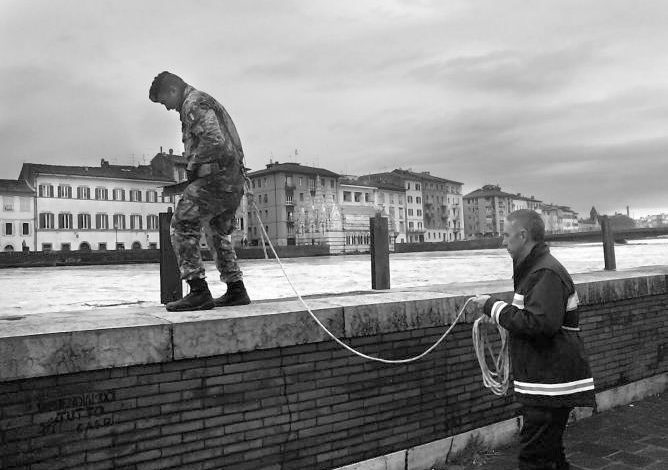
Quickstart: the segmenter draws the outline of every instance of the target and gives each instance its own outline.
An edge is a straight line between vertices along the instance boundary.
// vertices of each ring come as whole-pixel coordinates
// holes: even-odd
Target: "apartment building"
[[[318,244],[329,245],[332,253],[339,253],[343,251],[345,243],[340,209],[338,204],[339,180],[340,175],[329,170],[293,163],[270,162],[264,169],[249,173],[254,202],[259,211],[262,222],[271,242],[277,246],[292,245],[311,245]],[[248,237],[251,245],[261,244],[263,239],[262,230],[249,202],[248,213]]]
[[[67,251],[74,250],[112,250],[158,248],[159,242],[158,214],[174,207],[174,198],[162,196],[162,187],[175,182],[172,178],[155,171],[149,165],[139,166],[112,165],[103,158],[99,167],[53,165],[25,163],[18,179],[34,192],[33,207],[34,246],[36,250],[48,251],[55,250]]]
[[[416,173],[410,170],[395,169],[391,172],[371,174],[361,177],[376,183],[388,183],[404,188],[406,200],[406,242],[412,243],[453,241],[463,239],[462,183],[434,176],[427,172]]]
[[[579,231],[578,213],[571,209],[570,207],[550,204],[541,204],[541,215],[545,224],[545,229],[546,233],[562,233],[575,232]]]
[[[510,193],[502,191],[500,186],[491,184],[464,195],[464,227],[466,238],[502,237],[505,217],[511,212],[522,209],[529,209],[541,213],[543,207],[542,202],[533,196],[527,197],[519,193]]]
[[[403,186],[381,181],[376,181],[372,183],[368,182],[375,188],[375,205],[376,211],[380,211],[381,215],[388,218],[388,229],[390,236],[390,248],[392,249],[394,243],[404,243],[407,241],[406,224],[406,208],[405,204],[406,198],[406,190]],[[365,182],[370,180],[361,180]]]
[[[499,185],[484,185],[483,187],[465,195],[463,198],[464,204],[464,230],[467,238],[477,238],[498,237],[502,235],[504,227],[504,219],[515,207],[513,202],[517,195],[502,191]]]
[[[5,252],[22,251],[35,251],[34,210],[34,192],[24,181],[0,179],[0,198],[2,205],[0,209],[0,249]]]
[[[407,181],[410,179],[419,181],[419,185],[422,193],[417,203],[422,205],[422,213],[425,231],[423,241],[428,242],[446,242],[464,239],[462,192],[463,183],[435,176],[426,171],[418,173],[404,170],[393,170],[397,173],[404,175]]]

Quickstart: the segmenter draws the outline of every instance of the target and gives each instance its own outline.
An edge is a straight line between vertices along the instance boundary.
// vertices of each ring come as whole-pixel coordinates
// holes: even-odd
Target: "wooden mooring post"
[[[382,217],[378,212],[375,217],[370,218],[370,243],[371,263],[372,289],[378,290],[383,289],[390,289],[389,243],[388,220],[386,217]]]
[[[162,304],[181,299],[183,295],[182,288],[182,282],[180,276],[177,259],[171,244],[170,231],[170,223],[173,214],[170,207],[167,213],[159,213],[159,232],[160,254],[160,295]]]
[[[614,234],[611,228],[609,219],[607,215],[602,215],[599,219],[601,230],[603,245],[605,270],[616,270],[616,264],[614,244]]]

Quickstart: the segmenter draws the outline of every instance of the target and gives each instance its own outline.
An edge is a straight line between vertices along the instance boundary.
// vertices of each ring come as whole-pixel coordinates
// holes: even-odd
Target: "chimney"
[[[101,160],[101,168],[108,168],[110,163],[103,158]]]
[[[163,148],[164,147],[160,146],[160,154],[164,153],[163,152]]]
[[[628,205],[627,204],[626,209],[627,217],[630,217],[630,210]]]
[[[170,156],[173,155],[173,150],[171,147],[169,150],[169,154]]]

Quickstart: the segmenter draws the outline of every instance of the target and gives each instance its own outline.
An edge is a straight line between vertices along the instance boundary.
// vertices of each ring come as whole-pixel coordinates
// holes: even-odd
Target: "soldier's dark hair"
[[[508,222],[516,222],[528,232],[532,241],[539,242],[543,242],[545,233],[545,225],[541,216],[535,211],[527,209],[520,209],[510,213],[507,217]]]
[[[155,77],[150,87],[149,96],[150,100],[154,102],[158,102],[158,96],[160,92],[171,86],[174,86],[182,93],[186,86],[186,83],[178,76],[167,71],[163,71]]]

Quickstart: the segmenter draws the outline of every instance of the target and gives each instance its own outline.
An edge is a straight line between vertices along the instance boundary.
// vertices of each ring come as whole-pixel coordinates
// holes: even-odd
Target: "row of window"
[[[2,227],[2,234],[6,236],[10,236],[17,235],[14,224],[13,222],[5,222]],[[30,235],[30,223],[26,222],[21,222],[23,223],[19,223],[20,231],[20,235]]]
[[[268,185],[268,177],[261,178],[255,178],[251,180],[251,184],[252,188],[262,188],[263,184],[266,188]],[[295,179],[291,174],[286,176],[285,184],[288,186],[295,186]],[[308,177],[308,186],[310,190],[314,190],[316,185],[316,177]],[[300,176],[296,178],[297,184],[300,187],[304,185],[304,177]],[[335,189],[335,179],[329,179],[330,188]],[[325,187],[327,180],[326,178],[320,178],[321,187]]]
[[[14,204],[15,200],[15,196],[3,196],[3,202],[2,206],[4,211],[11,212],[15,210],[15,206]],[[31,210],[31,199],[24,197],[19,197],[20,211],[22,212],[26,212]]]
[[[370,236],[369,232],[364,234],[354,234],[346,235],[346,240],[345,245],[370,245]]]
[[[111,228],[119,230],[124,230],[127,228],[126,223],[126,216],[123,214],[114,214],[112,219],[113,225],[109,226],[109,216],[105,213],[99,213],[95,214],[95,227],[93,227],[91,214],[83,213],[77,215],[77,224],[75,228],[74,223],[74,216],[70,213],[61,213],[57,214],[57,220],[58,224],[56,227],[56,216],[52,213],[44,212],[39,214],[39,229],[70,229],[89,230],[94,228],[98,230],[107,230]],[[143,230],[143,219],[141,215],[129,215],[130,230]],[[159,224],[157,215],[146,215],[146,230],[157,230]]]
[[[91,188],[86,186],[80,186],[76,188],[76,199],[90,200],[93,193],[95,200],[109,200],[109,190],[104,187],[96,187],[91,194]],[[128,191],[128,197],[126,200],[126,190],[122,188],[114,188],[111,192],[112,196],[111,200],[120,201],[142,202],[143,196],[143,191],[136,189],[132,189]],[[73,193],[71,185],[63,184],[57,186],[57,198],[73,198]],[[42,184],[38,186],[38,196],[54,198],[54,186],[49,184]],[[158,192],[155,190],[145,190],[145,202],[158,202]],[[173,202],[173,196],[163,196],[161,202]]]
[[[78,249],[81,251],[91,251],[91,245],[87,242],[80,242]],[[53,250],[53,243],[42,243],[42,251],[49,252]],[[61,243],[60,247],[60,251],[71,251],[71,243]],[[138,250],[143,248],[140,241],[134,241],[131,245],[131,249]],[[99,251],[107,251],[107,242],[99,242],[97,249]],[[115,249],[118,250],[125,250],[125,242],[117,242]],[[157,243],[153,242],[149,242],[147,249],[158,249]],[[5,246],[5,251],[15,251],[12,245]]]

